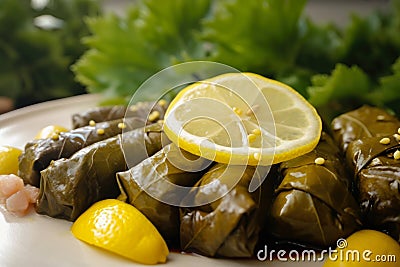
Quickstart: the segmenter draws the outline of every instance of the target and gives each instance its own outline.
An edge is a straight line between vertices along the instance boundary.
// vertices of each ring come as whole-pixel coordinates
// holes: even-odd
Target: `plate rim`
[[[28,113],[34,113],[41,112],[53,108],[62,107],[70,103],[77,103],[81,104],[86,102],[91,103],[99,102],[101,96],[97,94],[86,93],[88,94],[85,94],[68,97],[51,100],[23,107],[10,111],[0,115],[0,125],[12,119],[19,117],[24,116]]]

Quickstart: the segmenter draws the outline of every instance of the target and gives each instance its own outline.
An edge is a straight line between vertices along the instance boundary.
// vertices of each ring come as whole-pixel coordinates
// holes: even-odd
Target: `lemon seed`
[[[90,126],[95,126],[96,124],[97,123],[93,120],[90,120],[89,123]]]
[[[316,158],[314,162],[315,162],[315,164],[319,165],[323,165],[325,163],[325,159],[321,157],[317,157],[319,158]]]
[[[379,141],[381,144],[388,145],[390,143],[390,139],[386,137],[384,138],[383,138]]]
[[[105,133],[104,129],[100,128],[101,129],[97,129],[97,134],[102,135]]]
[[[253,106],[249,109],[247,110],[246,115],[249,116],[253,115],[259,108],[259,105],[255,105]]]
[[[393,155],[395,160],[396,160],[400,159],[400,151],[398,150],[396,150]]]
[[[255,135],[260,136],[261,134],[261,130],[258,128],[254,129],[253,128],[252,133]]]
[[[118,128],[121,129],[125,129],[126,128],[126,124],[122,122],[118,123]]]
[[[59,134],[55,133],[53,135],[52,133],[51,139],[57,141],[59,138]]]
[[[234,107],[232,108],[235,113],[240,116],[242,114],[242,110],[240,108]]]
[[[151,112],[151,113],[148,118],[149,121],[155,121],[159,119],[160,115],[159,111],[155,111]]]
[[[256,136],[255,134],[250,134],[246,137],[248,138],[248,142],[251,143],[255,141],[257,137]]]
[[[383,115],[378,115],[377,118],[378,121],[382,121],[385,120],[385,116]]]
[[[133,105],[129,107],[129,110],[132,112],[134,112],[138,110],[138,107],[135,105]]]
[[[261,154],[257,152],[256,151],[253,155],[253,158],[257,160],[258,162],[261,158]]]
[[[167,103],[168,102],[164,99],[162,99],[158,101],[158,104],[162,107],[166,107]]]

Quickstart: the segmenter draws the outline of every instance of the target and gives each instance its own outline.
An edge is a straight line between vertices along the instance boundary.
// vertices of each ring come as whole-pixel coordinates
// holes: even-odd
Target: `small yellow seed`
[[[258,161],[261,159],[261,154],[257,152],[256,151],[253,155],[253,158]]]
[[[400,135],[396,133],[396,134],[393,135],[393,136],[396,140],[396,141],[400,142]]]
[[[395,160],[399,160],[400,158],[400,151],[398,150],[396,150],[393,155]]]
[[[323,165],[325,163],[325,159],[321,157],[317,157],[319,158],[316,158],[314,162],[315,162],[315,164],[319,165]]]
[[[242,110],[240,108],[234,107],[232,109],[236,114],[240,116],[242,114]]]
[[[117,125],[119,129],[125,129],[126,128],[126,124],[122,122],[119,122],[121,123],[117,123],[119,124]]]
[[[51,136],[51,139],[55,141],[57,141],[59,138],[59,134],[55,133],[54,132]]]
[[[96,124],[97,123],[93,120],[90,120],[89,123],[90,126],[95,126]]]
[[[133,105],[129,107],[129,110],[132,112],[134,112],[138,110],[138,107],[135,105]]]
[[[153,122],[154,121],[158,120],[160,116],[160,115],[159,111],[155,111],[151,112],[151,113],[148,118],[148,120]]]
[[[398,132],[399,135],[400,133],[400,129],[399,127],[397,132]]]
[[[386,138],[382,138],[379,142],[382,144],[387,145],[390,143],[390,138],[384,137]]]
[[[101,128],[99,129],[97,129],[97,134],[102,135],[105,133],[105,130]]]
[[[254,129],[253,128],[252,133],[255,135],[260,136],[261,134],[261,130],[258,128]]]
[[[255,105],[253,106],[249,109],[247,110],[246,114],[247,116],[251,116],[255,113],[256,113],[259,108],[259,105]]]
[[[161,119],[157,121],[157,123],[162,124],[164,123],[164,120]]]
[[[158,101],[158,104],[162,107],[166,107],[167,103],[168,102],[164,99],[162,99]]]
[[[377,117],[377,121],[381,121],[385,120],[385,116],[383,115],[378,115]]]
[[[255,134],[250,134],[246,137],[248,138],[248,142],[251,143],[255,141],[257,137],[256,136]]]

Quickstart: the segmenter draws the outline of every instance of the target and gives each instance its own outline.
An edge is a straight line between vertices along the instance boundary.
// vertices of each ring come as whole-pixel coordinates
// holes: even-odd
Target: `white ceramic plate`
[[[0,205],[0,267],[36,266],[45,267],[54,267],[87,266],[106,267],[141,266],[125,259],[88,245],[74,238],[70,232],[71,223],[66,221],[39,215],[32,211],[28,216],[20,218],[9,214]],[[47,125],[56,124],[70,127],[72,114],[95,106],[100,98],[95,95],[84,95],[44,103],[13,111],[0,116],[0,145],[11,145],[22,149],[27,141],[32,140],[38,131]],[[322,266],[322,262],[310,262],[300,261],[294,262],[249,260],[234,260],[214,259],[192,255],[184,255],[177,253],[170,253],[166,266],[184,267],[189,266],[193,267],[224,266],[228,267],[243,266],[303,267],[307,266],[311,267]]]

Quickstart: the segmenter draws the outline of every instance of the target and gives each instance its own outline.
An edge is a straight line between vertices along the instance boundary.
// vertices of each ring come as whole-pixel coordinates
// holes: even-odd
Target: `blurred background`
[[[390,0],[308,0],[305,10],[307,14],[311,16],[316,21],[321,23],[332,21],[340,25],[345,25],[349,20],[352,13],[360,14],[364,16],[367,15],[377,8],[385,10],[389,8]],[[128,5],[136,0],[109,0],[107,1],[102,1],[102,7],[105,12],[115,12],[120,15],[124,15],[124,11],[127,5]]]
[[[134,15],[127,12],[127,6],[135,5],[136,1],[118,0],[105,0],[101,1],[87,0],[0,0],[0,113],[40,102],[97,91],[88,89],[92,78],[102,84],[102,77],[93,78],[91,73],[86,73],[84,68],[78,69],[81,79],[77,79],[71,68],[83,54],[90,49],[90,44],[82,44],[82,39],[92,34],[85,19],[89,17],[93,18],[106,16],[107,14],[114,13],[121,17]],[[390,8],[390,1],[380,0],[371,1],[365,0],[308,0],[304,8],[304,14],[317,24],[333,23],[337,28],[343,28],[350,22],[351,14],[357,14],[362,17],[367,16],[373,11],[379,10],[386,13]],[[162,18],[157,22],[163,24]]]

